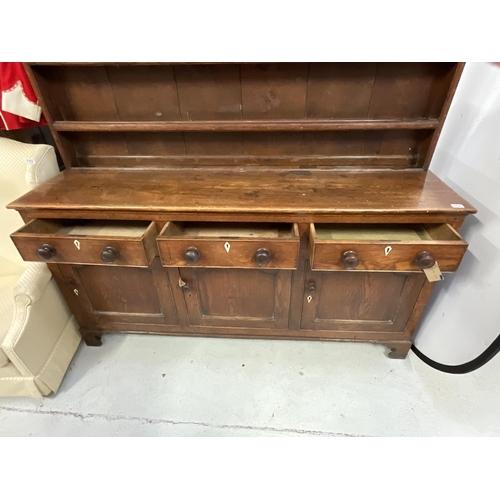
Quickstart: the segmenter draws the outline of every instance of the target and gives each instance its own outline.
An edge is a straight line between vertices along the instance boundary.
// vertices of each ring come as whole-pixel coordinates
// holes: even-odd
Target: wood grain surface
[[[112,231],[108,234],[90,235],[58,234],[61,225],[35,219],[10,236],[25,261],[48,262],[37,256],[37,250],[44,245],[51,245],[57,253],[48,260],[52,263],[83,264],[122,266],[148,267],[157,253],[156,242],[157,231],[154,223],[144,225],[142,235],[126,236],[115,235]],[[107,247],[112,247],[118,251],[118,256],[113,263],[103,262],[101,255]],[[52,226],[54,231],[49,231]]]
[[[317,272],[309,270],[306,276],[306,289],[304,296],[301,328],[308,330],[350,331],[355,332],[369,331],[390,332],[404,332],[410,316],[426,278],[420,274],[386,273]]]
[[[271,221],[273,214],[418,214],[440,213],[463,215],[477,212],[473,207],[433,174],[420,171],[333,172],[315,171],[240,171],[187,169],[166,171],[158,170],[101,170],[84,169],[63,172],[25,195],[9,204],[8,208],[24,210],[40,210],[145,211],[200,213],[229,213],[268,214]],[[461,204],[465,208],[454,208],[451,204]]]
[[[288,231],[272,230],[273,225],[265,225],[263,230],[259,231],[260,225],[246,226],[250,228],[254,227],[254,231],[237,231],[238,227],[245,228],[243,224],[228,228],[225,224],[213,224],[206,226],[198,226],[198,231],[186,229],[181,224],[168,223],[157,239],[158,247],[163,266],[186,267],[228,267],[251,268],[280,269],[296,269],[298,264],[299,246],[299,237],[297,225],[286,225]],[[269,263],[260,266],[255,259],[256,252],[260,249],[266,249],[270,255]],[[196,263],[188,263],[185,258],[185,251],[190,248],[195,248],[199,251],[201,256]],[[177,231],[168,231],[173,225]]]
[[[322,119],[308,119],[306,120],[225,120],[172,121],[58,121],[54,122],[54,128],[59,132],[99,132],[122,131],[192,131],[196,132],[209,131],[262,131],[263,127],[267,131],[338,130],[362,130],[371,129],[375,130],[396,129],[434,129],[438,127],[439,121],[435,119],[420,119],[416,120],[358,119],[332,120]]]
[[[414,264],[415,253],[431,252],[444,271],[456,270],[468,244],[456,232],[473,207],[427,169],[441,131],[464,65],[452,62],[300,63],[25,63],[67,170],[8,205],[40,231],[21,231],[13,237],[23,257],[32,261],[40,244],[51,244],[58,251],[48,264],[89,345],[100,345],[102,332],[112,331],[229,337],[364,341],[384,343],[391,351],[390,357],[406,357],[412,336],[434,286]],[[80,236],[82,251],[74,247],[74,233],[61,232],[57,225],[71,226],[74,219],[117,221],[135,227],[140,220],[148,229],[144,236],[88,234]],[[409,230],[399,237],[381,225],[426,224],[426,235]],[[117,264],[96,266],[106,245],[119,249]],[[293,228],[290,236],[270,236],[279,221]],[[315,232],[320,223],[343,224],[342,228]],[[354,271],[342,269],[354,261],[359,265]]]
[[[406,225],[394,225],[395,230],[386,234],[386,239],[370,238],[369,234],[363,234],[363,229],[367,225],[348,225],[349,230],[340,234],[349,233],[349,237],[344,236],[339,239],[321,239],[317,237],[314,224],[310,231],[310,247],[311,269],[316,270],[346,270],[346,266],[342,260],[343,252],[355,252],[359,262],[352,271],[389,271],[408,271],[421,272],[414,258],[421,252],[430,252],[443,272],[451,272],[456,271],[467,249],[468,245],[453,228],[448,225],[429,227],[428,239],[421,239],[402,234],[411,239],[398,241],[397,228],[401,227],[400,231],[404,233]],[[335,229],[343,225],[334,225]],[[374,226],[369,226],[372,233]]]
[[[274,158],[306,165],[340,166],[358,162],[359,166],[414,167],[426,169],[444,120],[463,65],[451,62],[425,62],[369,63],[301,62],[297,63],[267,63],[159,64],[83,63],[63,64],[25,63],[26,67],[67,168],[92,166],[139,167],[149,160],[153,164],[214,165],[214,156],[223,164],[237,166],[270,164]]]

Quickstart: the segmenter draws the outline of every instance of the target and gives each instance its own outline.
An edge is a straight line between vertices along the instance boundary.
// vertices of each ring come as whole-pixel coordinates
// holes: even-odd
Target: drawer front
[[[188,231],[184,234],[173,236],[169,235],[169,222],[157,239],[158,247],[163,266],[182,267],[196,267],[219,268],[235,267],[240,268],[291,269],[297,269],[299,250],[299,238],[296,223],[291,228],[291,233],[285,238],[234,238],[229,235],[217,238],[207,237],[190,237]]]
[[[148,267],[157,252],[155,242],[157,231],[154,223],[133,223],[115,222],[108,224],[97,221],[86,225],[79,221],[61,221],[41,220],[35,219],[10,236],[24,260],[52,263],[106,265],[142,267]]]
[[[330,239],[320,232],[323,228],[318,225],[311,224],[310,233],[310,251],[311,269],[316,270],[399,271],[412,271],[417,272],[432,266],[433,262],[437,262],[442,272],[452,272],[457,269],[464,255],[468,245],[450,225],[418,226],[416,232],[423,237],[412,237],[411,232],[415,230],[409,227],[401,228],[401,235],[398,239],[398,228],[395,224],[384,236],[384,231],[378,230],[371,225],[365,231],[363,227],[359,227],[359,238],[356,238],[356,228],[346,231],[336,225],[330,225],[334,237]],[[378,240],[371,239],[370,233],[384,237]],[[338,234],[334,234],[336,229],[340,230]],[[347,233],[350,238],[344,238]]]

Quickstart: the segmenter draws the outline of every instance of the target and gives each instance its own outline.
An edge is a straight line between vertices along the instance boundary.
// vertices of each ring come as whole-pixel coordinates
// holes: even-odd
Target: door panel
[[[403,332],[425,281],[424,274],[376,272],[350,272],[342,271],[320,272],[308,270],[306,278],[301,329],[351,331]]]
[[[181,278],[186,284],[183,289],[190,324],[204,326],[224,326],[258,328],[287,328],[291,286],[292,271],[270,270],[255,270],[234,268],[212,269],[203,269],[179,268]]]
[[[113,323],[163,324],[175,325],[179,323],[168,276],[164,271],[160,263],[159,258],[155,258],[150,268],[115,267],[111,266],[82,266],[60,265],[60,270],[64,277],[65,283],[73,292],[72,308],[78,308],[78,317],[83,318],[84,326],[89,327],[93,326],[105,329],[113,329]]]

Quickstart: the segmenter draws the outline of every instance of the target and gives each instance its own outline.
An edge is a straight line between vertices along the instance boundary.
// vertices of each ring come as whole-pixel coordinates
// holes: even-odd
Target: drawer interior
[[[84,237],[86,236],[105,237],[141,238],[146,232],[151,223],[147,221],[123,221],[79,220],[59,220],[35,219],[19,230],[17,234],[49,234],[55,236]]]
[[[359,240],[383,242],[426,241],[438,240],[455,241],[461,241],[460,236],[449,226],[445,224],[428,225],[418,224],[314,224],[315,238],[318,241],[332,241]]]
[[[298,238],[298,231],[295,224],[276,224],[234,223],[191,222],[190,222],[168,222],[160,234],[160,237],[195,239],[242,239],[246,240],[277,239],[294,239]]]

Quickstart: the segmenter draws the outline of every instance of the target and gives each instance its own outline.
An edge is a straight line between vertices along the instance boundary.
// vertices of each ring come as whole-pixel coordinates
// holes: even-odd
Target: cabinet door
[[[149,268],[80,265],[58,265],[64,280],[64,284],[70,291],[66,290],[66,295],[71,297],[70,306],[81,326],[114,330],[116,324],[132,323],[137,324],[160,324],[175,325],[179,323],[169,280],[160,263],[156,257]]]
[[[334,271],[322,272],[308,270],[306,277],[301,328],[313,330],[390,332],[404,332],[406,326],[425,281],[424,273],[400,273],[382,272]]]
[[[179,268],[181,278],[186,284],[183,288],[184,297],[190,324],[204,326],[217,326],[285,329],[288,325],[292,271],[274,270],[259,270],[232,268]]]

